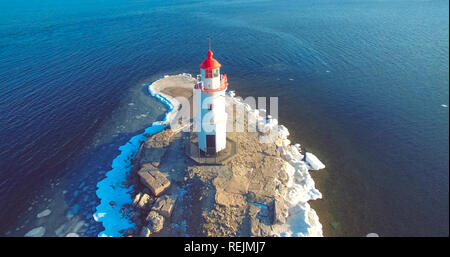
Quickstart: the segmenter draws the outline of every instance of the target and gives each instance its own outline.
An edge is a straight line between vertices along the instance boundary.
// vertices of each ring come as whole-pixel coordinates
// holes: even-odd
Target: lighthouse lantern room
[[[212,154],[216,154],[226,148],[226,132],[227,114],[225,110],[225,94],[228,84],[226,74],[221,75],[220,70],[221,64],[213,58],[213,53],[210,45],[207,57],[200,65],[200,79],[194,88],[194,113],[195,125],[198,132],[198,148],[205,153]]]

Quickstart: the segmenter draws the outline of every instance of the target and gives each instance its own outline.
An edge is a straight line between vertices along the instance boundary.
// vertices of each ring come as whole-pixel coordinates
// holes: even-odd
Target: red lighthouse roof
[[[221,66],[221,64],[211,56],[213,56],[213,53],[210,48],[207,54],[207,58],[200,64],[200,68],[203,69],[211,69],[209,70],[220,68]]]

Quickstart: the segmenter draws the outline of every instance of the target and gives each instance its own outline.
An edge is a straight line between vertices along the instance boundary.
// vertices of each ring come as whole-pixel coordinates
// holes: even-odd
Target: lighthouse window
[[[208,78],[212,78],[212,70],[206,69],[205,72],[205,77]]]
[[[213,69],[213,77],[218,77],[219,75],[219,69],[215,69],[214,71]]]

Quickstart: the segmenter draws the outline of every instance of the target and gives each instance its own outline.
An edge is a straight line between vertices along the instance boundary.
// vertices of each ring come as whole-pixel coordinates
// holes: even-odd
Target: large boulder
[[[153,198],[149,195],[145,193],[143,193],[139,201],[136,206],[140,208],[141,209],[146,210],[150,209],[154,202],[155,202],[154,198]]]
[[[166,195],[160,197],[155,203],[152,209],[152,210],[157,212],[163,216],[167,218],[171,218],[170,217],[175,204],[176,200],[174,197]]]
[[[132,202],[132,206],[135,207],[137,206],[139,202],[142,195],[143,194],[139,192],[139,193],[136,194]]]
[[[158,170],[150,170],[145,167],[143,167],[138,171],[138,175],[140,178],[141,183],[145,185],[152,193],[154,196],[158,196],[166,189],[170,186],[170,180],[167,178],[168,174],[166,173],[161,172]]]
[[[273,215],[272,224],[282,224],[286,223],[286,219],[288,216],[288,208],[283,199],[281,198],[277,198],[274,200],[273,211]]]
[[[164,217],[156,212],[154,211],[150,211],[150,212],[146,218],[146,222],[147,220],[148,222],[147,228],[148,227],[152,233],[156,233],[162,230],[164,225]]]

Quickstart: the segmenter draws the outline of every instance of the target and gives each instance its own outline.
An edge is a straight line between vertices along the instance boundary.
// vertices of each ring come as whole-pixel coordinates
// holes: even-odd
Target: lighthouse
[[[226,134],[227,114],[225,110],[225,94],[228,84],[226,74],[220,75],[220,69],[221,65],[217,60],[213,58],[213,53],[211,50],[211,46],[209,46],[206,59],[200,64],[200,73],[199,80],[195,85],[193,94],[195,127],[198,134],[198,148],[205,153],[210,154],[216,154],[226,148]]]

